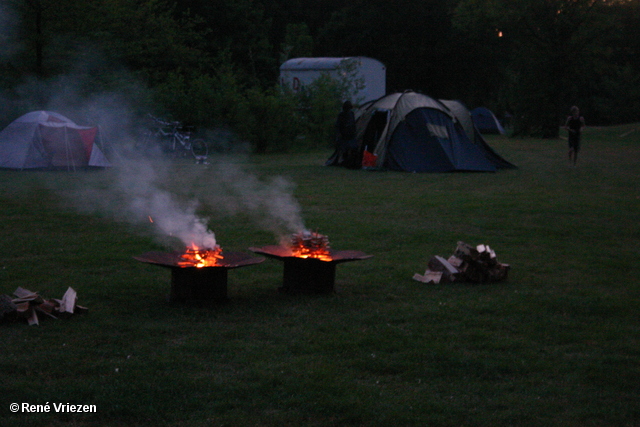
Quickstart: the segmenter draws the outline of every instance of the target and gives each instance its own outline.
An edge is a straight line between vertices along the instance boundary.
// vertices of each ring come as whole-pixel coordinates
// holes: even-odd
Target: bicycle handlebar
[[[149,113],[148,116],[157,123],[163,125],[161,126],[174,127],[181,127],[182,123],[178,121],[171,122],[167,122],[163,120],[156,117]]]

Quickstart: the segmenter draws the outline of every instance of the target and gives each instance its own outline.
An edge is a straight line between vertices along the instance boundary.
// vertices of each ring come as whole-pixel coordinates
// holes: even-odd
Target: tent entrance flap
[[[383,135],[389,120],[389,110],[378,110],[373,113],[362,137],[362,147],[372,153],[376,148],[379,141]]]
[[[56,127],[50,126],[40,126],[40,130],[44,147],[49,156],[50,163],[49,166],[57,168],[66,167],[73,169],[77,167],[86,166],[88,162],[82,142],[78,133],[69,129],[65,126]]]

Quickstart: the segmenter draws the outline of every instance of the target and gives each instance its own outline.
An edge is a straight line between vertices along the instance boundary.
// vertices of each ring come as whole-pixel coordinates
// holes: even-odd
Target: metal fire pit
[[[253,247],[248,249],[253,252],[261,254],[284,262],[283,286],[279,289],[283,291],[295,293],[307,293],[324,294],[334,292],[336,265],[341,263],[366,259],[374,257],[363,252],[348,250],[349,251],[329,250],[331,261],[325,261],[315,258],[305,258],[295,257],[289,248],[275,245],[258,248]]]
[[[224,258],[217,261],[216,266],[199,267],[183,267],[178,264],[183,261],[181,252],[158,252],[152,251],[133,258],[139,261],[171,269],[171,290],[168,298],[169,302],[184,302],[188,301],[205,303],[212,302],[223,302],[227,300],[227,273],[229,269],[237,268],[257,264],[263,262],[264,258],[254,256],[239,252],[223,252]]]

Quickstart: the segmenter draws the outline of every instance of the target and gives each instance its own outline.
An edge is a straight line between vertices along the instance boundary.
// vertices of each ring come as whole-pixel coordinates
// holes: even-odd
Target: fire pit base
[[[228,270],[260,263],[265,259],[261,257],[257,257],[238,252],[223,252],[224,259],[218,260],[218,265],[199,268],[195,267],[183,267],[179,265],[182,253],[176,252],[149,252],[133,258],[139,261],[171,269],[171,289],[168,298],[168,302],[186,302],[200,304],[222,303],[227,301],[227,286]]]
[[[220,303],[228,301],[227,292],[228,288],[227,283],[228,274],[226,268],[210,268],[171,268],[171,289],[168,298],[168,302],[183,302],[194,301],[207,303],[208,302]]]
[[[334,292],[336,265],[335,263],[314,259],[284,258],[283,286],[279,289],[284,292],[297,293],[330,294]]]
[[[340,263],[362,260],[371,258],[372,256],[359,251],[349,251],[328,250],[331,260],[325,261],[314,258],[301,258],[293,256],[290,249],[285,247],[272,245],[258,248],[248,248],[253,252],[284,262],[283,286],[279,289],[285,292],[315,294],[328,294],[334,292],[335,283],[336,265]]]

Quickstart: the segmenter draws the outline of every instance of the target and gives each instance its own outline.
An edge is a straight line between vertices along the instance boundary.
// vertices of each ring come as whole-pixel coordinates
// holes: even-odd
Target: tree
[[[291,58],[304,57],[308,57],[312,56],[313,46],[313,40],[309,33],[308,26],[303,23],[301,24],[288,24],[286,27],[286,32],[284,41],[281,45],[281,49],[280,62],[282,63]]]
[[[265,13],[265,7],[260,0],[229,0],[221,1],[199,0],[186,0],[178,3],[179,10],[190,13],[200,18],[200,22],[195,28],[199,34],[206,34],[206,51],[209,56],[216,58],[223,52],[229,56],[235,67],[239,79],[250,84],[268,85],[274,82],[277,76],[277,59],[269,34],[272,18]]]
[[[387,67],[387,87],[392,91],[402,91],[408,89],[420,90],[436,97],[458,97],[454,88],[461,87],[460,83],[464,78],[458,65],[462,61],[461,51],[455,47],[457,42],[453,36],[450,15],[453,2],[440,0],[400,0],[393,2],[385,0],[371,0],[365,3],[360,1],[350,3],[332,14],[330,19],[322,28],[317,37],[317,55],[322,56],[369,56],[383,62]]]
[[[598,77],[598,72],[604,69],[610,54],[607,45],[616,34],[614,22],[608,9],[614,2],[605,0],[523,0],[516,2],[508,0],[461,0],[456,11],[454,21],[457,27],[472,33],[492,31],[508,40],[509,52],[502,92],[505,102],[514,110],[514,124],[517,132],[545,137],[558,137],[560,118],[571,104],[579,102],[583,96],[582,87]]]

